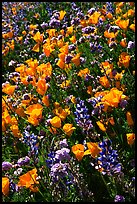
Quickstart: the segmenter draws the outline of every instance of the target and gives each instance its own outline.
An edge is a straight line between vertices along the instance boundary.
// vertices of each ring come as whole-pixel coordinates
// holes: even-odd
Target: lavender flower
[[[6,170],[10,170],[12,168],[12,164],[9,162],[4,161],[3,163],[2,161],[2,171]]]
[[[57,150],[55,153],[55,158],[61,161],[64,160],[70,160],[70,155],[69,154],[70,150],[67,148],[62,148],[61,150]]]
[[[54,179],[53,180],[57,181],[60,179],[58,178],[62,178],[66,176],[67,174],[68,176],[67,168],[68,170],[68,164],[67,163],[63,163],[59,162],[59,163],[54,164],[51,168],[50,176]]]
[[[116,195],[114,201],[115,202],[125,202],[125,200],[124,196],[120,195]]]
[[[23,158],[21,158],[17,161],[17,165],[20,167],[26,165],[30,162],[30,158],[27,156]]]
[[[135,42],[131,41],[129,41],[128,44],[127,48],[130,49],[134,48],[135,46]]]
[[[67,147],[68,146],[67,141],[68,140],[64,139],[60,141],[59,144],[61,148],[63,147]]]

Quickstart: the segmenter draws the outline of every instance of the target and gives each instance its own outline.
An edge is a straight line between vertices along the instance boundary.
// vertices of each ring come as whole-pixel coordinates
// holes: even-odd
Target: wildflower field
[[[135,75],[135,2],[2,2],[2,202],[135,202],[135,197]]]

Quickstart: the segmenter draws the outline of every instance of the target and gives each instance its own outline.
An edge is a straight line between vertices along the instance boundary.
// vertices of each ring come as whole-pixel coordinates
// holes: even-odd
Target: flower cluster
[[[2,184],[3,202],[80,202],[134,202],[135,194],[135,167],[134,163],[135,151],[135,48],[135,2],[2,2]]]

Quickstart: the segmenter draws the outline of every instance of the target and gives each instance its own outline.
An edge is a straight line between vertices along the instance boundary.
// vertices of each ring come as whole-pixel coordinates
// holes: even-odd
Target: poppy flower
[[[113,33],[115,32],[111,32],[105,31],[104,34],[105,37],[108,38],[116,38],[116,37],[118,33],[118,32]]]
[[[63,129],[66,135],[71,136],[71,135],[76,128],[72,126],[74,125],[72,124],[66,123],[63,127]]]
[[[41,77],[42,78],[46,78],[46,76],[51,76],[52,72],[52,64],[51,66],[50,62],[48,62],[45,64],[43,63],[36,67],[37,72]]]
[[[81,161],[84,155],[84,145],[80,144],[75,144],[77,145],[72,146],[72,151],[75,155],[78,161]]]
[[[88,21],[90,25],[91,24],[97,24],[98,22],[99,16],[102,14],[99,12],[95,11],[90,17]]]
[[[70,86],[70,80],[65,80],[65,82],[64,80],[60,86],[61,88],[65,88]]]
[[[16,86],[9,84],[11,83],[6,83],[8,84],[4,85],[3,89],[2,87],[2,92],[3,92],[9,95],[13,95],[13,94],[15,90]]]
[[[135,32],[135,24],[132,24],[128,27]]]
[[[69,38],[72,43],[75,43],[76,41],[76,36],[75,35],[73,36],[70,38]]]
[[[10,181],[9,183],[9,178],[5,177],[2,177],[2,192],[4,195],[8,195],[9,193],[9,187]]]
[[[32,51],[37,52],[41,51],[40,50],[40,44],[38,42],[32,49]]]
[[[66,35],[65,36],[67,37],[71,34],[73,33],[73,26],[69,26],[71,27],[67,27]]]
[[[120,102],[122,98],[126,98],[125,94],[124,96],[123,93],[123,92],[118,90],[117,88],[112,88],[108,93],[104,95],[104,96],[101,100],[104,104],[105,106],[105,104],[112,107],[118,107],[118,105]]]
[[[22,136],[19,130],[18,125],[13,125],[11,126],[10,127],[10,128],[14,136],[19,138],[22,137]]]
[[[21,176],[19,178],[18,186],[27,187],[25,188],[30,188],[33,187],[31,186],[35,184],[39,184],[39,183],[36,179],[38,175],[37,173],[37,169],[36,168],[32,169],[31,171],[29,171],[25,174],[24,174]]]
[[[126,38],[125,38],[121,40],[120,45],[125,48],[126,46],[127,48],[127,45]]]
[[[38,31],[32,38],[38,43],[44,42],[43,41],[43,35],[45,34],[42,34]]]
[[[57,63],[55,64],[58,66],[62,69],[65,67],[65,62],[60,59],[59,59]]]
[[[66,13],[66,11],[61,10],[60,13],[59,20],[62,20],[64,17]]]
[[[49,105],[49,99],[48,95],[44,96],[43,95],[42,102],[46,105],[44,106],[49,107],[50,103]]]
[[[63,107],[57,107],[59,108],[55,108],[53,111],[54,115],[55,114],[62,119],[63,122],[66,118],[68,114],[65,110],[66,109],[61,108]]]
[[[46,43],[43,45],[43,52],[45,53],[46,57],[49,57],[52,52],[53,50],[54,52],[54,46],[52,44]]]
[[[90,155],[94,158],[98,155],[101,150],[101,147],[100,149],[97,143],[89,142],[87,143],[88,151],[87,149],[84,153],[84,155],[92,154]]]
[[[126,30],[127,30],[127,28],[129,24],[129,19],[125,20],[121,20],[121,18],[117,23],[117,24],[121,29]]]
[[[120,68],[122,65],[126,68],[130,67],[129,66],[130,60],[130,54],[129,56],[126,52],[122,52],[119,57],[118,67],[119,66]]]
[[[81,70],[78,72],[78,76],[86,78],[87,75],[90,74],[90,70],[88,68],[84,68],[86,69]]]
[[[106,132],[106,128],[105,128],[104,124],[99,121],[96,122],[100,129],[104,132]]]
[[[27,114],[31,116],[36,116],[37,117],[42,116],[42,114],[43,106],[40,104],[32,104],[34,105],[30,105],[29,108],[28,106],[25,112]]]
[[[127,141],[129,145],[132,145],[134,143],[135,139],[135,134],[133,133],[128,133],[127,135],[126,133],[127,139]]]
[[[15,111],[19,116],[24,117],[25,117],[25,115],[23,107],[18,107]]]
[[[48,88],[48,84],[47,84],[45,79],[42,79],[40,77],[37,83],[37,87],[36,91],[41,95],[44,95],[46,92]]]
[[[92,95],[92,86],[88,86],[87,89],[87,93],[91,95]]]
[[[71,61],[77,66],[81,65],[80,64],[80,54],[76,54],[72,59]]]
[[[60,117],[57,116],[53,117],[50,121],[51,125],[56,128],[60,128],[61,126],[61,121]]]
[[[134,121],[133,121],[131,113],[129,111],[126,113],[127,121],[127,122],[129,126],[133,126],[134,125]]]
[[[110,83],[107,77],[105,76],[101,77],[100,77],[99,81],[101,85],[105,87],[105,88],[109,88],[110,87]]]

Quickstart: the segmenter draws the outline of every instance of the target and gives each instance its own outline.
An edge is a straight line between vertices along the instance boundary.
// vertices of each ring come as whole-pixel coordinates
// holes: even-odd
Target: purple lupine
[[[36,162],[37,164],[38,161],[38,157],[37,159],[38,153],[38,147],[37,142],[38,144],[38,139],[37,135],[34,135],[34,133],[30,134],[26,129],[24,132],[23,142],[26,143],[29,147],[28,155],[29,157],[33,157],[35,163]]]
[[[79,99],[81,98],[77,98],[76,111],[74,112],[75,116],[75,120],[77,124],[77,126],[81,127],[82,128],[82,132],[85,134],[89,134],[89,132],[93,127],[91,119],[90,121],[90,116],[88,112],[88,108],[85,106],[85,102],[82,100]]]
[[[12,164],[9,162],[4,161],[3,163],[2,161],[2,168],[3,172],[5,170],[10,170],[12,168]]]
[[[121,165],[118,161],[118,155],[117,150],[113,150],[111,144],[112,143],[111,140],[106,139],[104,140],[103,141],[99,143],[99,147],[102,149],[99,154],[101,155],[97,158],[97,160],[99,165],[95,167],[96,169],[100,168],[102,169],[101,173],[104,174],[106,174],[112,176],[113,174],[117,174],[117,173],[121,172]]]

